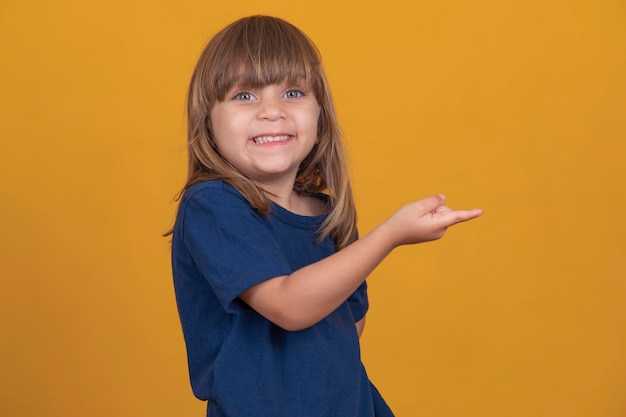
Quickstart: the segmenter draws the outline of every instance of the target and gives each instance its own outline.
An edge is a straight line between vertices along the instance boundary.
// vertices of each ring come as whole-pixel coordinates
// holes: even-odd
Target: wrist
[[[379,240],[381,245],[386,252],[391,252],[393,249],[402,244],[397,238],[397,233],[394,232],[392,223],[390,225],[390,218],[375,228],[371,233]]]

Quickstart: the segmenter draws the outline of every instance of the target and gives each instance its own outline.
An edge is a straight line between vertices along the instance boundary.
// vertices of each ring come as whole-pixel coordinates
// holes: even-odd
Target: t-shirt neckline
[[[328,215],[325,214],[313,216],[300,215],[290,211],[276,203],[272,201],[271,206],[271,216],[272,216],[283,222],[296,227],[307,229],[317,229]]]

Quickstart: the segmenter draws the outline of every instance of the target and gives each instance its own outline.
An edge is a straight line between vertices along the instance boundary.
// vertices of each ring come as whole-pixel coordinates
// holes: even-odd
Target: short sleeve
[[[181,201],[174,239],[180,239],[192,259],[196,269],[209,284],[226,310],[232,313],[241,307],[241,303],[232,303],[238,296],[254,285],[268,279],[293,272],[287,260],[269,229],[269,223],[249,205],[247,201],[233,190],[227,188],[219,181],[196,189],[190,188]]]

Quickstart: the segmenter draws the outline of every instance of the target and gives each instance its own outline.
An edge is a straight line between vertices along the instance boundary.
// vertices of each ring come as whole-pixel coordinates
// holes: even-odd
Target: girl
[[[339,129],[319,55],[313,43],[295,26],[274,17],[254,16],[238,20],[218,33],[209,43],[200,58],[192,78],[188,95],[189,170],[173,232],[173,272],[178,308],[186,342],[191,382],[196,397],[208,401],[207,417],[366,417],[394,415],[368,378],[360,359],[359,341],[368,307],[365,278],[397,246],[439,239],[450,225],[480,216],[481,210],[453,211],[444,205],[445,198],[439,194],[405,206],[367,235],[357,240],[356,215]]]

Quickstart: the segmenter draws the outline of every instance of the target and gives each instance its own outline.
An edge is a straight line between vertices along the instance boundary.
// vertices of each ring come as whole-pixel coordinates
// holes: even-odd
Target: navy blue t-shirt
[[[363,318],[368,308],[367,292],[365,283],[345,302],[319,323],[300,331],[286,331],[263,317],[241,300],[238,296],[252,286],[270,278],[289,274],[334,253],[334,246],[329,237],[316,244],[316,232],[325,216],[299,216],[273,203],[269,217],[258,214],[236,190],[222,181],[206,181],[189,187],[181,201],[174,230],[172,246],[174,282],[178,307],[187,349],[191,383],[195,396],[208,402],[207,415],[211,417],[368,417],[393,415],[369,380],[361,361],[359,341],[355,323]]]

